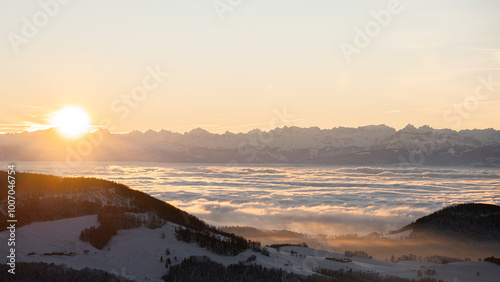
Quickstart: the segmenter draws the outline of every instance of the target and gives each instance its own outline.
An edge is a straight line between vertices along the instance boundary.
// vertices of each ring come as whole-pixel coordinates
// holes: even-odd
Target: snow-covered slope
[[[198,247],[195,243],[186,243],[176,240],[174,233],[175,224],[169,223],[158,229],[139,228],[119,231],[106,248],[99,250],[78,239],[81,230],[97,224],[97,214],[79,217],[45,222],[36,222],[17,229],[16,250],[17,261],[32,262],[45,262],[66,265],[76,269],[88,267],[92,269],[99,269],[139,281],[161,281],[161,277],[169,271],[165,267],[166,260],[170,259],[173,265],[178,264],[184,258],[191,256],[207,256],[214,261],[227,265],[245,261],[253,254],[258,258],[253,262],[268,268],[280,268],[287,271],[304,274],[313,274],[312,269],[318,267],[329,269],[340,269],[378,272],[383,275],[393,275],[405,278],[416,279],[418,270],[424,272],[429,269],[434,269],[436,273],[433,278],[456,281],[497,281],[500,274],[500,266],[486,262],[465,262],[442,265],[420,262],[405,262],[393,263],[353,257],[351,262],[339,262],[325,259],[329,258],[344,259],[344,255],[307,248],[297,247],[283,247],[278,251],[269,247],[270,257],[248,250],[236,256],[222,256],[214,254],[203,248]],[[9,231],[2,231],[0,235],[0,253],[5,254],[7,250],[6,239]],[[54,253],[65,253],[69,255],[43,255]],[[166,254],[167,247],[170,253]]]

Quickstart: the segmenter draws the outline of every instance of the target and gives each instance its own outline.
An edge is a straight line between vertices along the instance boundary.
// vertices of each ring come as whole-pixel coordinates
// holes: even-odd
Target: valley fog
[[[425,261],[426,257],[435,256],[444,256],[450,258],[457,258],[462,260],[469,259],[473,261],[494,255],[495,257],[500,256],[500,243],[491,241],[479,241],[475,242],[468,240],[464,240],[449,238],[444,239],[439,237],[431,236],[410,239],[407,237],[409,233],[405,232],[392,235],[386,235],[380,236],[371,234],[363,237],[351,235],[330,236],[314,235],[308,235],[286,231],[270,230],[260,230],[244,227],[225,227],[224,230],[250,239],[258,241],[265,245],[282,244],[297,244],[306,243],[308,247],[320,250],[341,253],[348,251],[362,251],[377,260],[390,261],[393,255],[396,261],[409,259],[402,257],[412,255],[416,256],[415,260]]]
[[[473,202],[500,204],[500,170],[491,168],[437,167],[345,167],[258,165],[229,166],[204,164],[121,163],[85,162],[78,166],[61,171],[55,170],[56,165],[52,162],[18,162],[17,166],[19,171],[33,172],[66,176],[80,176],[101,178],[119,182],[168,202],[212,224],[220,226],[250,226],[262,229],[288,230],[301,233],[334,235],[355,233],[361,235],[373,232],[386,232],[397,229],[423,216],[451,204]]]

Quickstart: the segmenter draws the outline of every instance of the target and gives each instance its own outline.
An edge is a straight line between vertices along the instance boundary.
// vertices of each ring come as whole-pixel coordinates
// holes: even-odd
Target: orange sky
[[[201,127],[213,132],[245,132],[255,128],[266,130],[283,125],[331,127],[383,124],[398,128],[410,123],[419,126],[426,124],[436,128],[500,128],[500,36],[500,1],[394,1],[284,1],[246,1],[224,10],[213,6],[211,1],[139,1],[102,2],[92,0],[45,6],[36,2],[18,1],[0,4],[0,32],[4,39],[0,43],[0,90],[3,99],[0,109],[0,133],[47,127],[50,114],[69,104],[80,106],[88,112],[95,127],[106,121],[113,123],[113,132],[128,132],[133,130],[164,129],[182,132]]]

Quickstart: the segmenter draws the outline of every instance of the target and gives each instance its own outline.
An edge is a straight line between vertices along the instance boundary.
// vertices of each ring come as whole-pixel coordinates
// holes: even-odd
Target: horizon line
[[[191,128],[193,129],[183,132],[166,129],[161,129],[157,130],[153,129],[148,129],[143,131],[136,129],[129,131],[111,131],[108,129],[101,126],[91,126],[98,129],[86,132],[85,134],[92,134],[100,130],[105,130],[111,134],[118,135],[122,135],[134,133],[139,133],[143,134],[151,131],[157,133],[164,131],[170,132],[176,134],[187,134],[197,130],[202,130],[214,135],[235,134],[247,134],[253,131],[260,131],[266,133],[278,129],[294,128],[305,129],[309,129],[316,128],[322,131],[345,128],[343,129],[360,129],[370,127],[380,127],[384,126],[394,130],[397,132],[403,130],[408,127],[412,127],[418,130],[419,129],[428,127],[433,130],[449,130],[457,132],[469,130],[490,130],[500,131],[492,127],[482,128],[463,128],[459,129],[445,128],[435,128],[429,125],[424,125],[417,127],[410,123],[408,123],[405,127],[399,128],[394,127],[384,124],[376,124],[360,125],[356,127],[352,126],[336,126],[329,128],[322,128],[318,126],[289,126],[285,125],[280,127],[276,127],[271,129],[265,130],[258,128],[254,128],[244,132],[236,132],[226,131],[222,133],[220,132],[214,132],[202,127],[182,126]],[[32,130],[14,131],[4,132],[0,131],[0,136],[3,135],[33,133],[44,131],[57,130],[57,127],[48,127],[44,126],[43,128]],[[231,128],[246,127],[251,125],[245,125],[241,126],[224,127],[227,128]]]

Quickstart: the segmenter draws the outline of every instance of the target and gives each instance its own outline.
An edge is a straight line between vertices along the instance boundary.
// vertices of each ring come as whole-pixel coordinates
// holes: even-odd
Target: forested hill
[[[100,179],[80,177],[72,178],[19,172],[15,174],[16,207],[15,211],[18,227],[32,222],[53,220],[109,212],[125,212],[150,213],[168,221],[199,230],[209,228],[203,221],[165,202],[150,196],[142,192],[131,189],[125,185],[110,181]],[[6,171],[0,171],[0,228],[5,229],[8,205],[7,203],[8,183],[7,179],[8,175]]]
[[[467,239],[478,240],[483,240],[500,241],[500,206],[487,204],[473,203],[454,205],[450,206],[423,217],[404,227],[402,230],[413,230],[411,236],[417,237],[420,236],[449,236]]]

